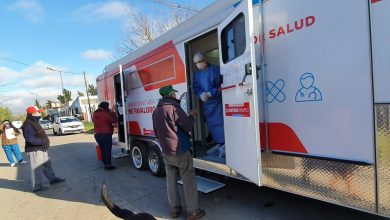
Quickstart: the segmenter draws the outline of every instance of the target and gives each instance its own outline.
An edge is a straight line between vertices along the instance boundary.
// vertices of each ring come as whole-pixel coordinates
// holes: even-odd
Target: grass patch
[[[93,134],[94,132],[94,124],[91,122],[83,122],[85,130],[86,133]]]

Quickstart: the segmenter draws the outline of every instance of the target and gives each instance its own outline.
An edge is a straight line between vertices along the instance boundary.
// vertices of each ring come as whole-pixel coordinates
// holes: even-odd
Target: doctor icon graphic
[[[322,96],[321,91],[317,88],[313,86],[314,82],[314,78],[313,74],[309,73],[304,73],[300,78],[300,83],[302,87],[303,88],[300,88],[296,94],[295,99],[296,102],[301,102],[316,101],[320,101],[322,100]]]

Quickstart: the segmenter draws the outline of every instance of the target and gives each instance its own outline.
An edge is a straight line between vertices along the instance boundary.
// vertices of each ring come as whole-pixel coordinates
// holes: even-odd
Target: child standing
[[[0,135],[2,143],[2,147],[6,155],[8,161],[11,167],[14,167],[16,163],[13,157],[14,156],[15,156],[18,162],[24,164],[28,162],[23,159],[23,158],[20,151],[17,139],[17,137],[20,133],[19,130],[12,125],[9,120],[4,120],[0,126]]]

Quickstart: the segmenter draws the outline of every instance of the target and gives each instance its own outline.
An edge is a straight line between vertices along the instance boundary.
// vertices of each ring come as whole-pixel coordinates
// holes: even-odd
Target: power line
[[[18,82],[13,82],[11,83],[0,85],[0,87],[8,86],[9,85],[16,84]]]
[[[25,62],[16,60],[11,58],[5,57],[0,56],[0,60],[1,59],[11,62],[26,66],[37,69],[47,70],[49,68],[46,66],[40,66],[28,64]],[[82,75],[83,73],[78,72],[66,71],[58,70],[54,70],[57,71],[61,71],[63,73],[73,74]]]
[[[195,12],[199,12],[199,10],[194,9],[187,6],[186,6],[173,2],[161,0],[146,0],[146,1],[158,3],[166,6],[171,7],[169,8],[183,9]]]

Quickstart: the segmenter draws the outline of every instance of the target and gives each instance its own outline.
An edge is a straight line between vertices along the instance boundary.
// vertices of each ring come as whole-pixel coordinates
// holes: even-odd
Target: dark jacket
[[[43,151],[47,151],[50,145],[50,141],[46,133],[43,128],[42,128],[38,122],[39,121],[39,117],[34,117],[30,115],[27,115],[27,117],[22,126],[23,135],[25,139],[25,152]]]
[[[161,99],[153,113],[153,126],[155,134],[159,141],[161,145],[164,154],[169,155],[176,155],[184,153],[191,149],[191,145],[189,133],[192,129],[194,124],[194,120],[192,116],[187,116],[186,114],[180,106],[179,100],[167,97]]]
[[[93,117],[92,120],[94,124],[94,133],[97,134],[113,134],[113,128],[114,128],[113,124],[117,122],[117,117],[116,119],[115,113],[107,111],[101,108],[99,108],[93,113]]]

